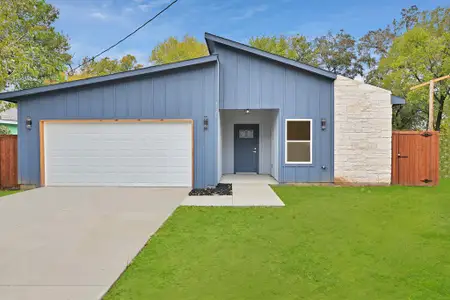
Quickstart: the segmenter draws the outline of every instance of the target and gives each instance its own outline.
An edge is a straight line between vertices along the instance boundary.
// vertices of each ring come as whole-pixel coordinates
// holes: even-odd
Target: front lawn
[[[1,197],[13,194],[20,192],[20,190],[0,190],[0,197]]]
[[[450,179],[435,188],[377,187],[370,188],[340,187],[304,187],[282,186],[273,188],[287,205],[283,208],[202,208],[180,207],[151,240],[105,297],[105,299],[181,299],[185,300],[220,299],[283,299],[450,299]]]

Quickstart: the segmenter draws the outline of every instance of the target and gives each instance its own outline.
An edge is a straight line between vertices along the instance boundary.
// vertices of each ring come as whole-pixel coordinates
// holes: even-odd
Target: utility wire
[[[150,19],[148,20],[132,32],[111,46],[104,50],[99,53],[87,61],[79,65],[75,68],[71,70],[72,73],[84,65],[94,60],[103,54],[112,49],[136,33],[141,29],[154,20],[167,10],[179,0],[174,0],[163,9]]]

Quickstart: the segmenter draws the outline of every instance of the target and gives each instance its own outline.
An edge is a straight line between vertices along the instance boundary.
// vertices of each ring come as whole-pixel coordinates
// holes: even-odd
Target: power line
[[[104,50],[99,53],[87,61],[79,65],[75,68],[71,70],[72,73],[84,65],[94,60],[103,54],[112,49],[133,35],[148,24],[154,20],[163,13],[180,0],[174,0],[163,9],[150,19],[148,20],[132,32],[111,46]]]

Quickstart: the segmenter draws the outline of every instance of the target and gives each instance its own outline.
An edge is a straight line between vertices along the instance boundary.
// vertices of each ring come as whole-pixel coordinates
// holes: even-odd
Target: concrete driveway
[[[58,188],[41,188],[0,198],[0,300],[17,299],[81,299],[85,300],[98,299],[106,292],[152,235],[170,215],[188,193],[188,189],[114,188],[77,188],[62,187]]]

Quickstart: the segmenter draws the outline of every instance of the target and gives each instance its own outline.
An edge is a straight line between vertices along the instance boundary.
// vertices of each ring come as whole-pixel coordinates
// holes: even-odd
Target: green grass
[[[17,193],[18,192],[20,192],[20,190],[0,190],[0,197],[1,197]]]
[[[436,188],[377,187],[370,188],[340,187],[303,187],[283,186],[273,188],[286,204],[286,208],[202,208],[180,207],[150,241],[105,297],[105,299],[181,299],[185,300],[222,299],[283,299],[450,299],[450,180],[445,180]]]

